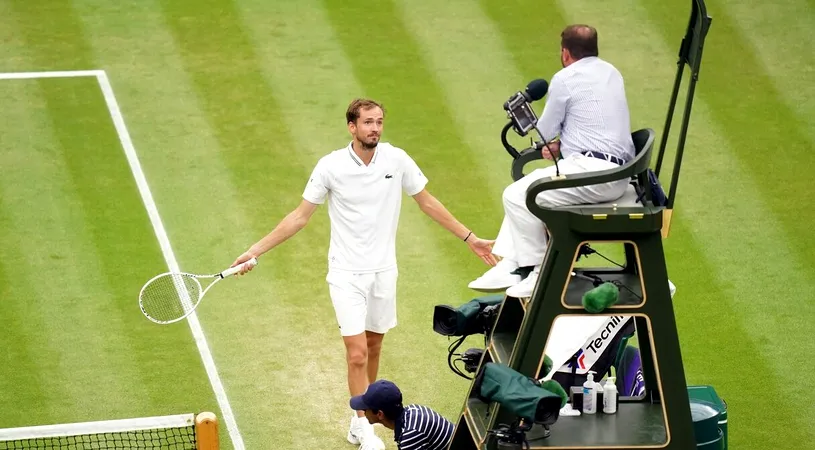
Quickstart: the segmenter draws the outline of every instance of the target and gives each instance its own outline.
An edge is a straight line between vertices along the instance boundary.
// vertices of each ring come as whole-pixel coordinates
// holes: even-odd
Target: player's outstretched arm
[[[230,267],[234,267],[238,265],[246,262],[253,258],[258,258],[263,254],[290,238],[306,226],[318,205],[305,200],[303,200],[298,207],[289,213],[275,228],[236,259]],[[245,264],[239,274],[242,275],[253,269],[251,265]]]
[[[470,249],[488,265],[493,266],[498,262],[492,253],[492,247],[495,241],[482,239],[462,224],[445,208],[443,204],[425,189],[413,196],[422,211],[460,239],[466,242]]]

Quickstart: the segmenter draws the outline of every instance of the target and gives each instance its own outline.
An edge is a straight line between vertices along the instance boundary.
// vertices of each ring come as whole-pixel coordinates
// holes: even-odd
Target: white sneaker
[[[673,298],[675,293],[676,293],[676,287],[669,279],[668,282],[670,291],[670,295],[672,299]]]
[[[539,266],[535,266],[532,272],[522,281],[510,287],[506,291],[506,295],[512,297],[519,298],[527,298],[531,297],[538,279],[541,267]]]
[[[351,425],[347,437],[348,442],[355,445],[360,445],[360,450],[384,450],[385,446],[381,439],[375,434],[373,426],[368,421],[365,417],[360,417],[354,416],[351,421]]]
[[[360,419],[367,423],[367,419],[364,417],[359,417],[355,415],[351,418],[351,422],[347,437],[347,439],[351,444],[355,445],[359,445],[360,442],[358,436],[361,436],[363,432],[363,426],[365,425],[359,422]]]
[[[522,276],[510,273],[519,268],[519,265],[514,261],[504,258],[486,272],[480,277],[470,283],[467,288],[482,291],[493,291],[505,289],[519,283]]]

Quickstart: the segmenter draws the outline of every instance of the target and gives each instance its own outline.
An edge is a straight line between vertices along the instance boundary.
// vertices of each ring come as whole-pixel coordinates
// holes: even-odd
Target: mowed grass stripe
[[[534,10],[528,10],[530,2],[523,0],[508,0],[502,1],[480,0],[480,5],[484,12],[492,21],[498,32],[492,38],[502,43],[525,83],[536,78],[543,78],[550,81],[553,74],[561,68],[559,56],[560,34],[565,23],[559,5],[553,0],[537,2]],[[532,105],[539,116],[542,111],[545,99]],[[545,19],[544,23],[531,18],[535,15]]]
[[[167,381],[179,366],[183,367],[197,360],[192,347],[180,350],[176,340],[150,342],[150,324],[137,314],[136,293],[143,282],[136,279],[130,265],[131,260],[155,261],[154,271],[161,266],[157,250],[140,246],[152,232],[133,183],[96,80],[82,79],[40,81],[39,86],[55,137],[62,148],[57,148],[66,172],[71,178],[79,212],[85,216],[85,224],[94,249],[81,252],[94,256],[93,262],[75,267],[91,267],[78,275],[101,274],[97,281],[104,293],[94,297],[98,311],[87,320],[75,321],[76,325],[83,324],[84,328],[69,329],[80,339],[93,340],[106,351],[117,354],[113,359],[133,366],[126,371],[113,366],[108,367],[109,373],[99,374],[102,385],[110,377],[117,377],[118,383],[140,391],[138,395],[128,396],[114,390],[104,397],[98,395],[100,391],[84,390],[93,386],[91,377],[78,375],[72,386],[87,395],[88,414],[98,413],[100,419],[115,411],[120,418],[139,414],[161,414],[190,408],[184,399],[179,399],[185,392]],[[74,10],[67,8],[59,9],[60,19],[59,23],[47,23],[30,9],[17,5],[12,17],[16,27],[31,50],[31,66],[47,68],[47,62],[53,59],[44,43],[58,38],[73,63],[80,67],[95,66]],[[100,340],[104,333],[93,330],[97,322],[119,327],[112,332],[118,339]],[[109,404],[116,398],[136,397],[129,405]],[[187,387],[200,393],[200,386],[190,382]],[[178,366],[161,359],[165,356],[172,358]],[[149,381],[166,383],[149,387]],[[105,372],[105,366],[100,364],[95,370]],[[209,403],[197,400],[198,405]],[[90,336],[82,337],[83,330]],[[91,402],[98,410],[90,408]]]
[[[13,225],[8,233],[16,238],[9,241],[14,253],[26,256],[16,267],[26,273],[15,273],[16,281],[30,293],[25,299],[32,326],[40,325],[35,331],[41,335],[42,352],[37,355],[41,362],[40,376],[49,379],[49,403],[37,405],[20,405],[20,409],[49,408],[50,421],[101,420],[143,414],[152,406],[151,392],[142,381],[139,353],[132,335],[132,325],[120,316],[121,292],[107,278],[106,265],[92,229],[103,224],[93,223],[94,215],[83,201],[81,189],[64,160],[63,145],[50,113],[51,105],[38,95],[39,83],[69,82],[69,80],[13,81],[27,84],[31,94],[9,104],[29,114],[14,126],[29,133],[8,132],[16,138],[16,151],[6,156],[27,170],[5,172],[3,179],[4,203],[13,216]],[[77,81],[93,88],[93,80],[74,80],[71,90],[81,89]],[[107,140],[97,135],[97,143],[104,145]]]
[[[16,27],[12,19],[13,10],[9,2],[0,2],[0,40],[3,44],[0,48],[0,73],[30,71],[34,68],[30,57],[31,51],[20,34],[16,32]]]
[[[732,18],[734,26],[738,28],[755,55],[757,61],[761,62],[775,89],[764,96],[775,96],[785,103],[789,109],[796,112],[796,119],[804,133],[809,132],[810,143],[815,146],[815,85],[811,82],[815,77],[815,9],[802,0],[789,0],[777,3],[759,3],[746,0],[720,0],[716,2],[721,12]],[[778,145],[785,145],[779,140]]]
[[[781,397],[787,396],[784,386],[787,362],[809,345],[788,332],[797,328],[796,319],[780,313],[776,307],[779,302],[796,301],[806,295],[801,291],[808,281],[805,273],[797,267],[801,261],[794,255],[767,206],[763,204],[758,189],[742,166],[705,98],[700,98],[697,90],[680,186],[681,195],[676,213],[676,225],[685,224],[693,237],[692,242],[680,242],[674,238],[667,240],[670,273],[678,285],[677,303],[682,299],[696,306],[702,303],[704,289],[720,289],[727,294],[715,300],[719,304],[721,320],[734,319],[740,322],[742,332],[734,335],[731,342],[750,342],[763,352],[753,362],[764,364],[766,375],[759,380],[749,381],[749,372],[741,365],[713,362],[720,374],[712,379],[730,399],[731,408],[743,410],[748,416],[756,412],[748,406],[753,401],[741,392],[770,391]],[[654,108],[645,104],[650,98],[637,96],[636,87],[655,83],[660,77],[667,92],[676,73],[670,43],[662,39],[654,27],[643,26],[649,22],[642,8],[631,8],[627,21],[641,24],[635,33],[625,31],[624,24],[605,20],[624,5],[611,2],[601,8],[587,2],[571,2],[566,9],[575,17],[599,27],[608,38],[600,44],[610,49],[652,48],[656,53],[643,54],[628,51],[634,57],[612,59],[626,75],[633,109]],[[696,351],[720,333],[717,327],[701,327],[695,316],[678,316],[679,323],[693,328],[698,337],[691,341],[684,337],[686,352]],[[706,260],[717,269],[717,285],[702,286],[694,279],[686,279],[684,274],[689,266],[697,264],[699,260]],[[694,260],[678,260],[671,255],[690,244],[700,249]],[[751,429],[743,442],[758,442],[771,438],[761,431]],[[779,407],[778,414],[794,422],[801,411]],[[648,73],[635,70],[639,63],[635,55],[651,60]],[[730,186],[739,195],[709,195],[720,190],[722,185]],[[800,437],[805,437],[809,431],[802,425]],[[689,365],[687,369],[692,377],[696,368]],[[750,217],[763,217],[761,222],[750,221]],[[780,255],[772,260],[765,259],[767,255]],[[755,199],[747,205],[741,199]],[[702,333],[708,333],[708,339],[701,338]],[[707,79],[717,76],[709,73]]]
[[[74,0],[75,7],[82,17],[83,27],[90,37],[94,55],[106,69],[117,96],[143,169],[178,261],[182,268],[196,271],[211,271],[231,262],[235,253],[254,233],[247,229],[249,224],[241,193],[236,189],[213,130],[209,125],[189,76],[185,71],[176,45],[164,21],[164,17],[156,2],[141,2],[127,6],[95,0]],[[205,324],[208,311],[206,304],[198,312]],[[121,26],[121,17],[129,18],[128,26]],[[230,220],[212,220],[226,216]]]
[[[453,111],[441,99],[446,98],[444,88],[438,84],[415,36],[408,30],[403,17],[392,2],[379,3],[375,6],[324,1],[330,23],[367,95],[384,101],[389,113],[385,140],[403,148],[412,155],[429,179],[428,190],[435,195],[466,225],[485,238],[497,231],[494,212],[496,199],[485,181],[480,164],[468,156],[461,155],[462,131],[454,127]],[[481,294],[468,290],[466,284],[488,268],[471,253],[463,243],[422,215],[410,200],[405,200],[397,245],[400,268],[399,313],[400,326],[388,335],[383,355],[382,376],[389,377],[404,387],[405,395],[414,398],[434,399],[434,406],[447,417],[455,418],[460,412],[469,383],[451,372],[444,362],[447,354],[447,339],[432,332],[432,311],[435,304],[460,305]],[[356,26],[360,17],[366,17],[365,26]],[[427,383],[426,379],[435,379],[436,383]],[[385,28],[374,24],[389,24]]]
[[[436,100],[448,106],[453,122],[448,125],[457,129],[464,139],[455,150],[464,158],[472,159],[481,175],[481,182],[489,188],[491,208],[482,212],[493,217],[493,225],[489,231],[497,233],[503,214],[501,196],[504,189],[512,180],[510,174],[511,158],[500,143],[500,131],[508,120],[502,105],[512,94],[524,88],[529,81],[520,73],[499,34],[496,25],[484,13],[478,4],[466,1],[428,2],[402,0],[395,2],[407,29],[414,37],[433,77],[442,90],[443,96]],[[514,143],[520,150],[528,146],[528,140],[515,139]],[[515,133],[510,132],[509,138],[515,137]]]
[[[185,329],[161,330],[137,313],[137,294],[146,280],[143,269],[148,266],[154,275],[167,270],[160,252],[153,243],[155,238],[125,158],[121,155],[121,144],[112,124],[104,99],[94,79],[78,80],[48,80],[40,82],[66,168],[86,219],[85,227],[92,238],[98,253],[99,268],[89,268],[88,273],[102,275],[110,293],[106,298],[108,305],[104,307],[112,322],[122,321],[119,336],[128,340],[130,348],[122,349],[125,358],[134,363],[134,373],[128,381],[144,387],[149,405],[141,414],[147,414],[154,410],[167,411],[217,407],[200,365],[200,358]],[[167,361],[172,361],[174,366],[202,375],[186,381],[181,389],[177,384],[179,380],[168,367]],[[69,84],[85,82],[85,91]],[[76,130],[89,130],[81,134]]]
[[[282,113],[273,93],[263,78],[257,55],[242,25],[234,4],[227,1],[209,0],[203,3],[188,3],[159,1],[167,25],[174,39],[184,65],[199,98],[208,122],[214,131],[232,176],[233,183],[239,192],[254,192],[256,188],[252,172],[265,173],[268,177],[267,189],[278,189],[282,177],[275,176],[281,167],[280,160],[273,158],[275,148],[293,148],[293,141],[280,120]],[[277,203],[268,202],[267,207],[257,212],[262,215]]]
[[[790,248],[806,272],[815,274],[815,240],[800,239],[810,233],[810,215],[802,215],[802,211],[809,211],[815,204],[815,200],[805,196],[798,201],[788,201],[791,192],[807,192],[811,191],[809,168],[815,161],[810,130],[806,129],[797,112],[787,106],[784,96],[779,93],[761,61],[755,54],[746,37],[725,10],[716,3],[711,3],[708,12],[714,19],[714,29],[707,40],[697,96],[709,105],[712,117],[720,126],[720,131],[743,168],[757,186],[761,198],[771,214],[782,228],[785,239],[796,244]],[[690,14],[686,7],[674,3],[640,2],[664,42],[677,47],[685,26],[670,17],[680,17]],[[787,29],[785,38],[797,41],[808,39],[807,35],[797,33],[795,29]],[[700,142],[700,150],[710,153],[720,153],[720,149],[705,142]],[[806,73],[806,58],[796,70],[789,66],[793,73]],[[728,190],[726,195],[734,195],[737,191]],[[750,197],[741,197],[747,201],[752,201]],[[759,217],[754,212],[749,217]]]
[[[94,61],[84,58],[90,52],[82,30],[75,21],[76,16],[69,2],[41,2],[34,8],[30,2],[18,0],[11,0],[0,6],[3,15],[0,20],[7,24],[8,29],[18,31],[19,41],[24,43],[25,50],[16,54],[18,59],[11,60],[14,65],[7,71],[30,71],[85,70],[95,68],[87,66]],[[42,17],[55,17],[54,24],[46,24]]]
[[[277,339],[266,344],[267,360],[281,359],[287,362],[280,370],[268,371],[260,368],[254,382],[257,387],[274,386],[258,392],[254,409],[258,416],[280,416],[281,420],[258,423],[265,433],[283,437],[289,447],[324,447],[329,442],[341,443],[352,413],[348,405],[348,391],[345,381],[345,358],[325,280],[328,247],[329,225],[326,206],[321,206],[306,228],[288,242],[265,257],[265,263],[284,281],[277,290],[277,298],[268,305],[268,322],[251,330],[254,335],[263,336],[268,325],[285,330],[292,337]],[[344,115],[350,100],[365,95],[332,31],[322,5],[315,1],[285,2],[243,1],[236,4],[237,14],[257,57],[262,76],[271,88],[282,112],[279,125],[290,132],[293,145],[285,148],[272,141],[268,148],[290,173],[290,185],[280,193],[257,192],[257,201],[271,195],[281,195],[289,204],[264,219],[269,230],[302,200],[301,196],[309,175],[320,158],[333,150],[344,147],[351,139],[346,127]],[[296,431],[304,421],[314,421],[313,433],[303,436]],[[275,313],[276,302],[287,302],[291,309],[283,315]],[[247,340],[244,358],[253,359],[253,340]],[[303,385],[301,377],[292,374],[309,374],[310,383]],[[302,408],[302,404],[322,406]]]
[[[43,299],[36,296],[37,274],[32,271],[32,260],[48,260],[49,256],[40,251],[32,254],[13,245],[27,237],[19,232],[28,233],[19,212],[22,208],[31,210],[31,199],[19,187],[11,185],[9,177],[15,174],[28,180],[23,185],[41,192],[51,190],[31,184],[36,178],[36,167],[30,165],[28,153],[38,154],[53,146],[51,139],[40,132],[42,127],[32,119],[37,101],[36,86],[24,83],[0,81],[0,101],[5,106],[0,124],[0,173],[5,174],[0,179],[0,239],[6,244],[0,247],[0,312],[3,319],[3,332],[0,338],[0,353],[2,361],[0,372],[0,389],[4,394],[4,404],[20,406],[0,409],[0,427],[26,426],[60,421],[63,416],[50,405],[64,403],[69,395],[53,375],[61,357],[60,352],[49,342],[50,334],[42,332],[50,325],[43,319],[42,309],[47,309],[54,299]],[[36,141],[32,141],[33,136],[39,137]]]

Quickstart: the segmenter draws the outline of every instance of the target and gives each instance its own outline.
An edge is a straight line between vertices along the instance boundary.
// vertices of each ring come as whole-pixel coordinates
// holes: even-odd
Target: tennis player
[[[318,205],[327,201],[331,228],[326,281],[346,350],[348,385],[352,397],[363,394],[371,381],[376,380],[383,338],[386,332],[397,325],[396,298],[398,271],[395,253],[395,242],[403,192],[413,198],[423,212],[464,242],[474,253],[492,267],[497,262],[491,252],[494,241],[481,239],[456,219],[426,188],[428,180],[413,159],[402,149],[379,140],[383,131],[384,109],[378,102],[367,99],[354,99],[346,111],[347,128],[353,138],[349,144],[326,155],[318,161],[306,185],[300,205],[286,216],[274,229],[235,260],[232,267],[262,255],[291,237],[305,227]],[[363,411],[357,411],[352,419],[347,438],[352,444],[360,444],[363,450],[384,448],[382,441],[374,435],[373,426],[365,419]],[[253,268],[245,263],[239,274],[244,274]]]

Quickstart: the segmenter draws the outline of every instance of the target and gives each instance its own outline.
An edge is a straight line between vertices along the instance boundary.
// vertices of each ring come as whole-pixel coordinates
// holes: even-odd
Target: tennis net
[[[103,421],[0,429],[0,450],[16,450],[20,449],[43,450],[149,449],[154,450],[218,450],[217,418],[212,412],[203,412],[199,414],[186,414]]]

